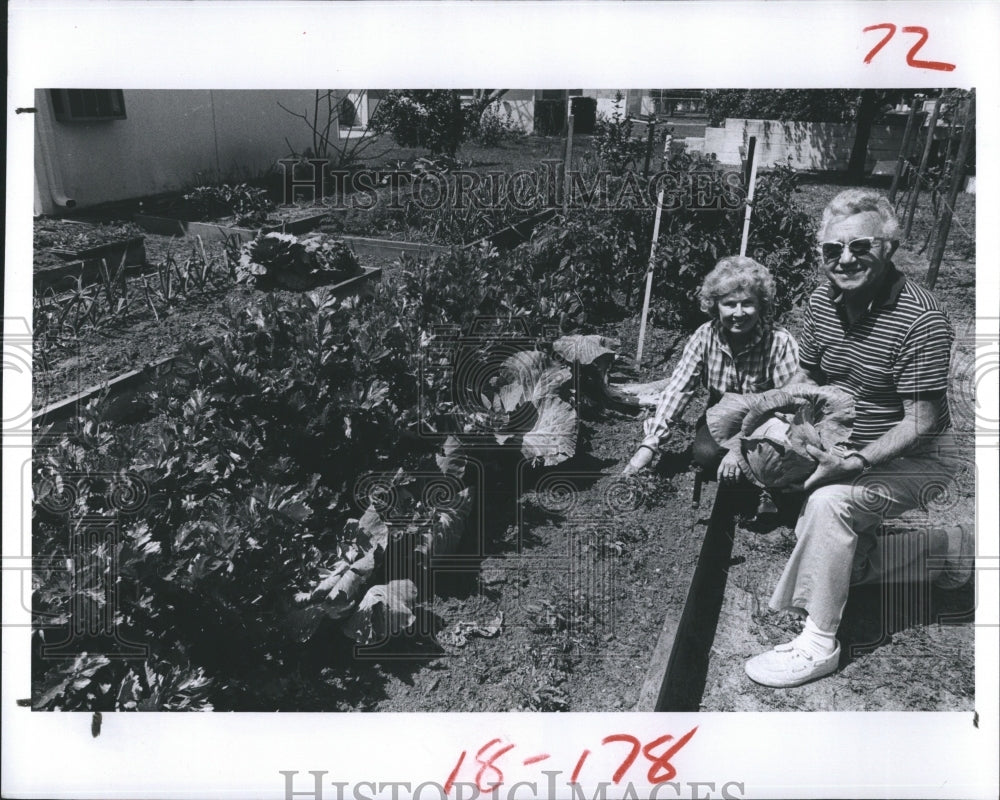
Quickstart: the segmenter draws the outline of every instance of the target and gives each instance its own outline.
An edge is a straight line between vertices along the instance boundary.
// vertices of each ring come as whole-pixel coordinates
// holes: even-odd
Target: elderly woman
[[[667,437],[670,426],[682,413],[700,384],[709,391],[708,405],[712,406],[727,392],[754,393],[785,386],[798,371],[798,350],[795,340],[788,332],[772,323],[775,288],[774,279],[763,265],[748,257],[732,256],[721,259],[706,277],[700,290],[700,306],[712,319],[697,329],[687,342],[682,356],[660,398],[654,415],[644,422],[644,439],[625,469],[626,474],[646,468]],[[738,460],[716,444],[706,429],[703,416],[699,423],[694,446],[694,459],[704,468],[715,471],[720,482],[734,482],[742,475]]]

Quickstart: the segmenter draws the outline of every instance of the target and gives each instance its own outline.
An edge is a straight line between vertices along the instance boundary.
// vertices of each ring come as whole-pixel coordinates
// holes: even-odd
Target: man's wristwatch
[[[854,451],[848,454],[848,458],[852,457],[860,460],[862,464],[862,470],[861,474],[864,474],[870,471],[873,467],[869,459],[859,452]]]

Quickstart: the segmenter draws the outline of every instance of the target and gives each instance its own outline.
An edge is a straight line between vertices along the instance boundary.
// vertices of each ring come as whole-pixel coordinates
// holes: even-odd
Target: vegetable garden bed
[[[148,232],[170,236],[199,236],[208,241],[218,240],[222,241],[233,238],[243,241],[251,240],[260,232],[283,232],[293,234],[303,233],[316,229],[327,219],[327,213],[308,213],[304,214],[289,214],[287,219],[277,221],[272,219],[256,228],[252,228],[235,225],[231,219],[221,219],[215,222],[187,221],[179,219],[137,213],[133,218],[136,224]]]
[[[34,278],[36,291],[43,291],[49,287],[64,288],[79,282],[90,283],[100,280],[102,270],[113,272],[120,267],[135,268],[143,266],[146,259],[144,240],[135,227],[127,224],[95,225],[66,219],[37,219],[34,224]]]

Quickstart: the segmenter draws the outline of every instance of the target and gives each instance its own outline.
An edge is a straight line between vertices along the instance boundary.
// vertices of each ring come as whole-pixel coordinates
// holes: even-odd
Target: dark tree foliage
[[[706,90],[703,94],[710,125],[715,126],[723,124],[726,118],[740,118],[799,121],[804,122],[849,122],[854,119],[860,89],[814,90],[782,89],[770,90],[728,89],[724,90]]]
[[[426,147],[433,155],[445,155],[453,157],[463,142],[476,131],[483,112],[503,96],[506,90],[488,90],[474,90],[472,103],[464,103],[458,90],[403,90],[387,92],[370,120],[369,128],[374,132],[391,134],[398,144],[407,147]]]

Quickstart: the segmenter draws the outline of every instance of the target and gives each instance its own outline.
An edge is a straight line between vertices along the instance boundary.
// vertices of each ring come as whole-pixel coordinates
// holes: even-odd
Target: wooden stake
[[[928,131],[915,183],[910,195],[903,238],[904,240],[909,238],[911,231],[919,194],[933,142],[935,134],[937,121],[943,97],[939,96],[935,102],[928,125]]]
[[[645,155],[643,173],[644,179],[648,179],[651,160],[652,156],[654,137],[655,119],[651,119],[648,123],[648,134]]]
[[[970,97],[970,104],[966,116],[952,177],[952,181],[935,240],[926,280],[929,289],[934,289],[951,225],[953,210],[957,201],[957,197],[964,179],[965,166],[971,147],[972,137],[975,125],[975,96]]]
[[[923,95],[916,94],[911,100],[911,105],[906,124],[898,156],[893,179],[888,196],[890,203],[895,204],[895,196],[898,189],[904,163],[908,157],[914,131],[914,122],[916,117],[917,99]]]
[[[664,189],[662,185],[658,193],[651,247],[647,270],[645,292],[641,318],[636,359],[637,368],[641,367],[644,339],[652,288],[656,253],[664,196]],[[664,150],[664,159],[668,158],[673,137],[669,134],[665,137]]]
[[[749,188],[751,180],[752,166],[755,157],[756,143],[756,137],[752,136],[748,140],[748,144],[746,152],[743,173],[744,185]]]
[[[572,153],[572,149],[574,125],[574,115],[570,114],[568,117],[568,126],[564,174],[564,184],[563,215],[565,218],[568,214],[570,197],[572,184],[571,179]]]
[[[749,168],[750,168],[747,195],[747,201],[740,250],[740,255],[745,256],[748,243],[748,239],[752,212],[752,204],[754,197],[756,174],[757,170],[756,137],[750,137],[749,151],[748,155],[750,159]]]

